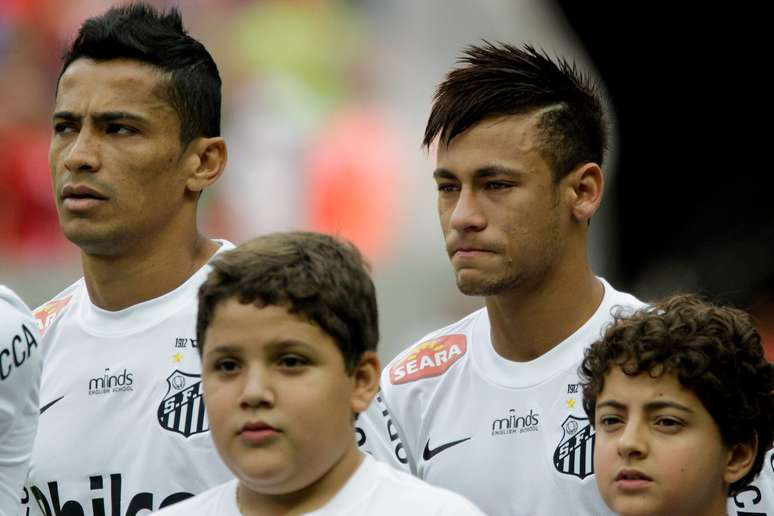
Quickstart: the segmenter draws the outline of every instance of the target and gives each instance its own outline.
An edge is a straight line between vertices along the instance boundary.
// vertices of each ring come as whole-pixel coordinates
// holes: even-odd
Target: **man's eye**
[[[56,123],[53,127],[54,133],[60,135],[58,134],[62,134],[69,133],[75,131],[75,129],[72,124],[66,123]]]
[[[499,182],[494,181],[492,182],[488,182],[485,187],[489,190],[501,190],[509,188],[513,186],[509,183]]]
[[[458,186],[452,183],[439,183],[437,186],[438,191],[446,193],[453,192],[457,191],[459,189]]]
[[[121,124],[112,123],[107,125],[106,131],[108,134],[112,134],[127,135],[134,134],[137,132],[134,128]]]

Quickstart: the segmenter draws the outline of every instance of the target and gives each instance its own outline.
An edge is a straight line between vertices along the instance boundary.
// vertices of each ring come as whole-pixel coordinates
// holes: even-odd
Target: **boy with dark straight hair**
[[[732,308],[717,306],[692,295],[677,295],[629,315],[619,317],[600,340],[589,348],[581,366],[584,408],[596,429],[595,463],[598,488],[607,505],[618,514],[628,516],[683,514],[695,516],[724,516],[728,514],[774,514],[774,465],[770,449],[774,443],[774,365],[765,360],[760,338],[747,313]],[[739,496],[748,491],[757,491],[757,497]],[[758,486],[749,485],[759,473]]]
[[[379,361],[376,352],[378,337],[378,316],[374,287],[360,253],[352,245],[319,233],[291,232],[258,237],[217,258],[207,280],[200,289],[197,331],[203,366],[203,384],[213,438],[222,459],[237,478],[159,513],[167,516],[216,515],[222,516],[307,514],[322,515],[482,515],[473,505],[458,495],[431,486],[359,452],[353,433],[354,418],[369,406],[378,387]]]

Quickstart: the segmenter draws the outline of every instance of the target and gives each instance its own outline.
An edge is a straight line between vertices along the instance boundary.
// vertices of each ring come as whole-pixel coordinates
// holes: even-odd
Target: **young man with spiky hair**
[[[169,505],[231,478],[212,445],[202,399],[195,327],[197,289],[206,276],[208,259],[232,244],[200,235],[196,220],[199,195],[219,178],[226,163],[226,146],[220,134],[221,83],[217,67],[204,46],[186,33],[178,10],[163,13],[140,3],[114,9],[85,21],[65,56],[57,84],[49,158],[55,199],[63,234],[80,248],[84,276],[35,312],[43,335],[44,367],[40,396],[41,414],[28,482],[21,498],[32,514],[131,515]]]
[[[437,165],[433,175],[438,187],[438,213],[458,288],[466,295],[483,296],[486,306],[455,323],[431,333],[399,355],[382,371],[380,404],[374,405],[364,417],[370,429],[389,427],[399,443],[396,455],[379,453],[379,436],[367,435],[366,445],[383,458],[405,464],[418,477],[465,495],[488,514],[509,515],[608,514],[595,486],[592,456],[595,434],[583,410],[577,370],[586,347],[599,338],[615,311],[643,306],[635,297],[617,291],[591,270],[587,253],[589,221],[600,205],[603,187],[602,161],[606,143],[606,125],[601,101],[590,81],[566,60],[554,60],[533,47],[486,43],[466,49],[462,63],[439,87],[425,133],[424,145],[437,144]]]
[[[771,448],[774,444],[774,365],[766,361],[759,335],[746,312],[710,303],[694,295],[677,295],[619,319],[587,350],[581,369],[584,408],[596,431],[595,462],[597,485],[607,505],[621,516],[654,516],[683,514],[695,516],[756,515],[774,514],[774,480]],[[760,472],[759,487],[750,484]]]

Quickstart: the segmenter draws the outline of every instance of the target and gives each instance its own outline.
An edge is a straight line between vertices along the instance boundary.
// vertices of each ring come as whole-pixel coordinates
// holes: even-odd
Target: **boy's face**
[[[674,374],[666,374],[656,379],[644,373],[634,377],[626,375],[616,366],[607,376],[596,405],[596,440],[594,457],[598,488],[607,505],[620,515],[704,514],[725,514],[727,484],[737,479],[730,477],[731,452],[723,445],[719,427],[695,394],[681,385]]]
[[[352,375],[347,374],[342,354],[333,339],[318,326],[280,306],[267,306],[262,308],[228,299],[217,306],[213,320],[206,333],[203,355],[203,385],[211,432],[221,458],[247,488],[257,493],[268,495],[291,493],[311,484],[325,475],[348,453],[357,453],[353,427],[353,413],[366,410],[376,388],[364,384],[358,370]]]

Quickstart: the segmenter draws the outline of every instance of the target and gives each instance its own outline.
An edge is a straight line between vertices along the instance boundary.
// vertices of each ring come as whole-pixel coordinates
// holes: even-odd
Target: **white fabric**
[[[582,396],[577,370],[586,347],[599,338],[617,310],[633,310],[645,305],[630,295],[618,292],[601,278],[605,292],[601,304],[589,320],[568,338],[537,359],[522,363],[508,361],[495,353],[490,336],[490,322],[485,308],[425,337],[394,359],[383,371],[381,381],[383,407],[375,403],[361,418],[361,426],[380,430],[388,424],[396,429],[400,440],[385,444],[384,431],[366,437],[372,444],[368,451],[396,465],[396,454],[383,456],[384,448],[402,445],[405,465],[412,473],[432,484],[463,494],[489,515],[592,515],[611,514],[596,489],[592,460],[594,434],[582,407]]]
[[[156,509],[206,490],[233,477],[220,460],[211,440],[201,396],[200,365],[196,342],[197,291],[210,269],[207,264],[176,289],[157,298],[111,313],[91,304],[82,278],[35,312],[43,332],[44,366],[40,397],[42,411],[25,495],[32,514],[82,514],[92,516],[128,516]],[[229,242],[221,241],[219,252],[235,247]]]
[[[338,493],[323,508],[305,514],[309,516],[436,516],[481,516],[484,514],[467,500],[452,492],[429,485],[405,473],[399,471],[366,455],[361,465]],[[236,501],[236,490],[239,480],[233,480],[197,496],[156,513],[160,516],[240,516]]]
[[[19,497],[26,477],[38,421],[39,408],[38,399],[42,365],[40,344],[41,340],[33,315],[21,299],[7,287],[0,285],[0,516],[16,515],[20,509]]]

